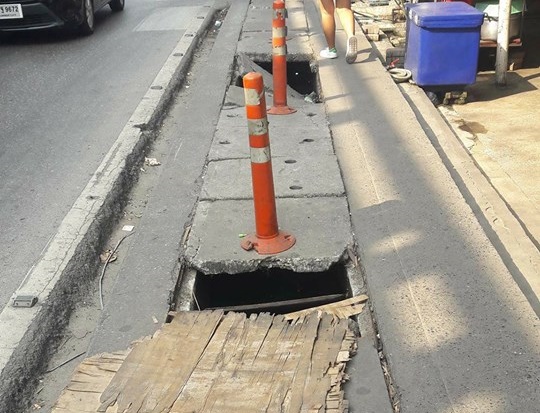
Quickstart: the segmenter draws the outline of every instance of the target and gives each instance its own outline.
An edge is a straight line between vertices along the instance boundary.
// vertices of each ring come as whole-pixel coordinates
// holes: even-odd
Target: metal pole
[[[499,86],[506,86],[507,80],[508,57],[509,41],[509,31],[511,8],[511,0],[499,0],[498,23],[497,48],[495,69],[496,71],[496,84]]]

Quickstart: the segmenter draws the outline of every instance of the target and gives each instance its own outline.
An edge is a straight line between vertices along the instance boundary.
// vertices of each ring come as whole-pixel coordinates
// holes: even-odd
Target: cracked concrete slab
[[[318,155],[316,160],[297,156],[280,157],[272,156],[272,165],[276,197],[312,197],[345,196],[345,191],[341,179],[340,171],[335,155]],[[252,191],[250,163],[249,159],[231,159],[227,160],[213,161],[208,164],[203,187],[200,196],[202,200],[235,199],[251,199]]]
[[[273,4],[266,0],[254,0],[251,4],[249,13],[243,26],[243,32],[264,31],[270,32],[269,33],[270,38],[272,34]],[[302,1],[289,0],[286,2],[287,16],[287,26],[289,30],[307,32],[308,28],[304,10],[304,5]]]
[[[345,197],[331,197],[325,198],[277,199],[277,211],[280,228],[293,234],[296,238],[296,244],[289,250],[273,256],[258,255],[255,251],[245,251],[240,246],[241,234],[254,233],[253,202],[248,200],[225,200],[212,202],[203,201],[198,204],[185,252],[185,257],[189,265],[206,274],[228,273],[233,274],[253,271],[260,267],[276,267],[301,272],[315,272],[326,271],[331,265],[344,259],[348,246],[352,245],[353,239],[349,218],[348,205]]]
[[[242,35],[239,42],[238,50],[258,59],[267,61],[271,61],[272,51],[272,4],[259,0],[251,3],[250,10],[247,17]],[[302,61],[311,60],[313,52],[311,46],[308,33],[309,29],[305,15],[304,2],[291,0],[287,0],[286,5],[288,11],[287,26],[288,31],[287,40],[288,57],[289,61]]]
[[[314,154],[330,155],[334,153],[332,143],[328,136],[328,131],[323,129],[306,129],[299,132],[296,131],[292,133],[287,129],[274,127],[270,129],[269,133],[272,153],[274,157],[297,156],[307,156]],[[226,159],[245,158],[250,158],[249,141],[247,126],[225,126],[219,125],[214,136],[214,140],[210,151],[208,157],[210,161]]]
[[[272,47],[271,32],[249,32],[242,35],[239,44],[239,51],[251,56],[257,60],[266,61],[271,61],[272,51]],[[287,39],[288,61],[310,61],[312,54],[310,47],[309,37],[305,33],[299,32],[296,34],[292,31],[290,35]]]
[[[288,99],[288,105],[297,110],[297,112],[287,115],[282,116],[278,115],[268,115],[269,129],[271,135],[273,128],[279,128],[285,130],[289,129],[293,135],[299,133],[299,131],[314,132],[322,128],[324,129],[326,136],[330,136],[327,119],[322,105],[308,103],[300,100],[292,99]],[[242,127],[247,124],[245,107],[231,107],[225,109],[222,113],[219,120],[218,127]],[[267,107],[271,107],[273,104],[271,94],[266,93],[266,100]]]

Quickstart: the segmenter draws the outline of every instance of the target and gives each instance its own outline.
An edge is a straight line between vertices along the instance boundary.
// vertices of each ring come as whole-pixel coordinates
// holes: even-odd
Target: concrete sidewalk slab
[[[527,37],[522,50],[527,57],[525,66],[530,68],[514,70],[507,73],[507,87],[497,87],[494,72],[479,72],[475,83],[467,87],[468,97],[466,104],[442,105],[435,107],[421,88],[411,83],[400,83],[399,87],[459,188],[517,283],[536,313],[540,316],[540,249],[535,230],[540,228],[540,216],[537,212],[539,203],[535,201],[540,162],[533,160],[540,149],[535,147],[540,119],[530,108],[535,107],[540,100],[538,75],[540,70],[534,62],[540,40],[539,31],[540,14],[526,14],[523,30]],[[372,44],[381,61],[385,62],[386,51],[395,45],[397,39],[390,40],[385,36],[381,36],[381,40]],[[375,15],[388,21],[392,21],[391,7],[387,6],[372,10]],[[404,40],[404,22],[394,26],[394,34]],[[353,7],[362,13],[367,8],[356,3]],[[479,59],[485,63],[485,56]]]
[[[328,123],[324,109],[324,105],[308,103],[301,100],[287,98],[287,103],[298,111],[288,115],[268,115],[269,131],[270,135],[274,129],[279,130],[289,130],[294,131],[296,135],[312,132],[316,134],[318,130],[328,136],[329,132]],[[224,127],[247,127],[246,113],[244,107],[237,107],[224,110],[220,117],[219,123],[217,129]],[[271,107],[273,102],[270,94],[266,94],[266,100],[267,108]]]
[[[273,156],[280,157],[302,155],[334,154],[324,109],[324,105],[309,103],[302,100],[288,97],[288,105],[294,108],[297,112],[286,116],[274,115],[268,115],[270,141]],[[220,116],[219,122],[216,128],[214,139],[209,155],[209,160],[245,158],[250,158],[249,138],[245,108],[240,106],[244,104],[243,96],[234,98],[234,106],[226,105]],[[272,102],[271,93],[266,93],[267,106],[271,106]],[[236,92],[238,88],[229,87],[229,96],[231,88]]]
[[[345,196],[345,191],[341,179],[340,171],[334,154],[330,155],[320,155],[315,158],[317,162],[311,162],[309,158],[301,156],[277,157],[273,155],[272,160],[275,194],[277,198],[290,197],[298,198],[307,197],[326,197]],[[230,159],[228,160],[213,161],[208,164],[203,186],[200,196],[202,200],[237,199],[252,199],[251,162],[247,159]]]
[[[343,173],[362,265],[365,272],[379,331],[396,389],[401,412],[427,413],[460,412],[502,412],[535,411],[540,403],[540,390],[536,372],[540,371],[540,332],[538,319],[478,222],[403,96],[372,51],[371,46],[358,29],[360,55],[356,64],[348,65],[342,60],[320,62],[320,77],[335,146]],[[312,36],[316,50],[325,46],[322,35]],[[311,21],[318,21],[314,6],[310,11]],[[339,31],[338,42],[345,43],[344,33]]]
[[[331,265],[343,261],[348,249],[353,243],[346,197],[330,197],[326,198],[277,199],[278,221],[281,229],[293,234],[296,238],[296,244],[290,249],[280,254],[269,256],[260,255],[253,251],[245,251],[240,246],[241,239],[240,235],[254,232],[255,224],[253,216],[253,202],[249,200],[225,200],[212,202],[204,201],[198,203],[184,255],[189,265],[206,274],[251,272],[263,267],[276,267],[301,272],[319,272],[328,270]]]
[[[269,132],[272,154],[276,157],[307,156],[314,153],[325,155],[330,155],[334,154],[332,143],[328,136],[328,132],[327,128],[322,129],[305,127],[302,131],[295,130],[291,132],[288,128],[280,127],[273,127],[273,122],[270,118]],[[250,158],[249,141],[247,126],[222,126],[221,123],[215,133],[215,139],[208,156],[210,161],[223,159],[246,158]],[[286,137],[280,140],[279,137]]]
[[[264,0],[256,0],[251,3],[250,8],[238,46],[238,51],[245,53],[253,58],[268,61],[272,54],[272,16],[273,14],[272,3]],[[308,32],[309,28],[306,21],[304,2],[297,0],[287,0],[286,5],[288,12],[287,27],[288,31],[287,38],[287,42],[288,58],[290,61],[307,60],[311,59],[312,53]]]
[[[267,32],[270,39],[272,35],[273,3],[267,0],[253,0],[250,5],[250,12],[247,17],[242,29],[244,34],[250,32]],[[304,10],[303,2],[296,0],[289,0],[286,2],[287,18],[286,23],[289,31],[299,31],[304,34],[308,32],[307,22]],[[259,44],[257,50],[262,45]]]
[[[537,108],[540,103],[540,82],[539,69],[522,69],[507,74],[507,88],[494,87],[495,74],[483,73],[479,75],[475,84],[468,87],[469,101],[466,105],[453,105],[454,114],[453,123],[454,127],[462,132],[461,137],[467,136],[470,142],[468,146],[472,157],[476,160],[493,185],[511,207],[537,246],[540,245],[540,149],[538,134],[540,118],[536,112],[525,108]],[[452,120],[452,113],[447,117]]]

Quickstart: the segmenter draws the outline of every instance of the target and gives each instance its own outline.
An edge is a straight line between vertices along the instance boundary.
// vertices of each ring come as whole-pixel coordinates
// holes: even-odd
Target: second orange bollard
[[[284,0],[274,0],[273,5],[272,38],[273,51],[272,54],[273,91],[273,106],[268,110],[268,114],[283,115],[291,114],[297,111],[287,105],[287,54],[286,37],[287,33],[286,18],[286,10]]]

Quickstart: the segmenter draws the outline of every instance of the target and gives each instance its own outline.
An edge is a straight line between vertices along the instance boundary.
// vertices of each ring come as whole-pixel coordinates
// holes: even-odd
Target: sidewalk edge
[[[522,224],[496,189],[470,155],[444,115],[431,102],[422,89],[413,84],[401,83],[398,87],[416,116],[463,196],[473,211],[488,238],[493,245],[524,295],[537,315],[540,316],[540,252]],[[378,44],[370,42],[371,46],[383,65],[385,64],[385,50],[392,45],[384,37]]]
[[[399,87],[454,180],[457,186],[476,216],[489,239],[497,251],[536,314],[540,316],[540,253],[504,200],[476,164],[438,110],[432,104],[420,88],[410,84],[401,84]]]

